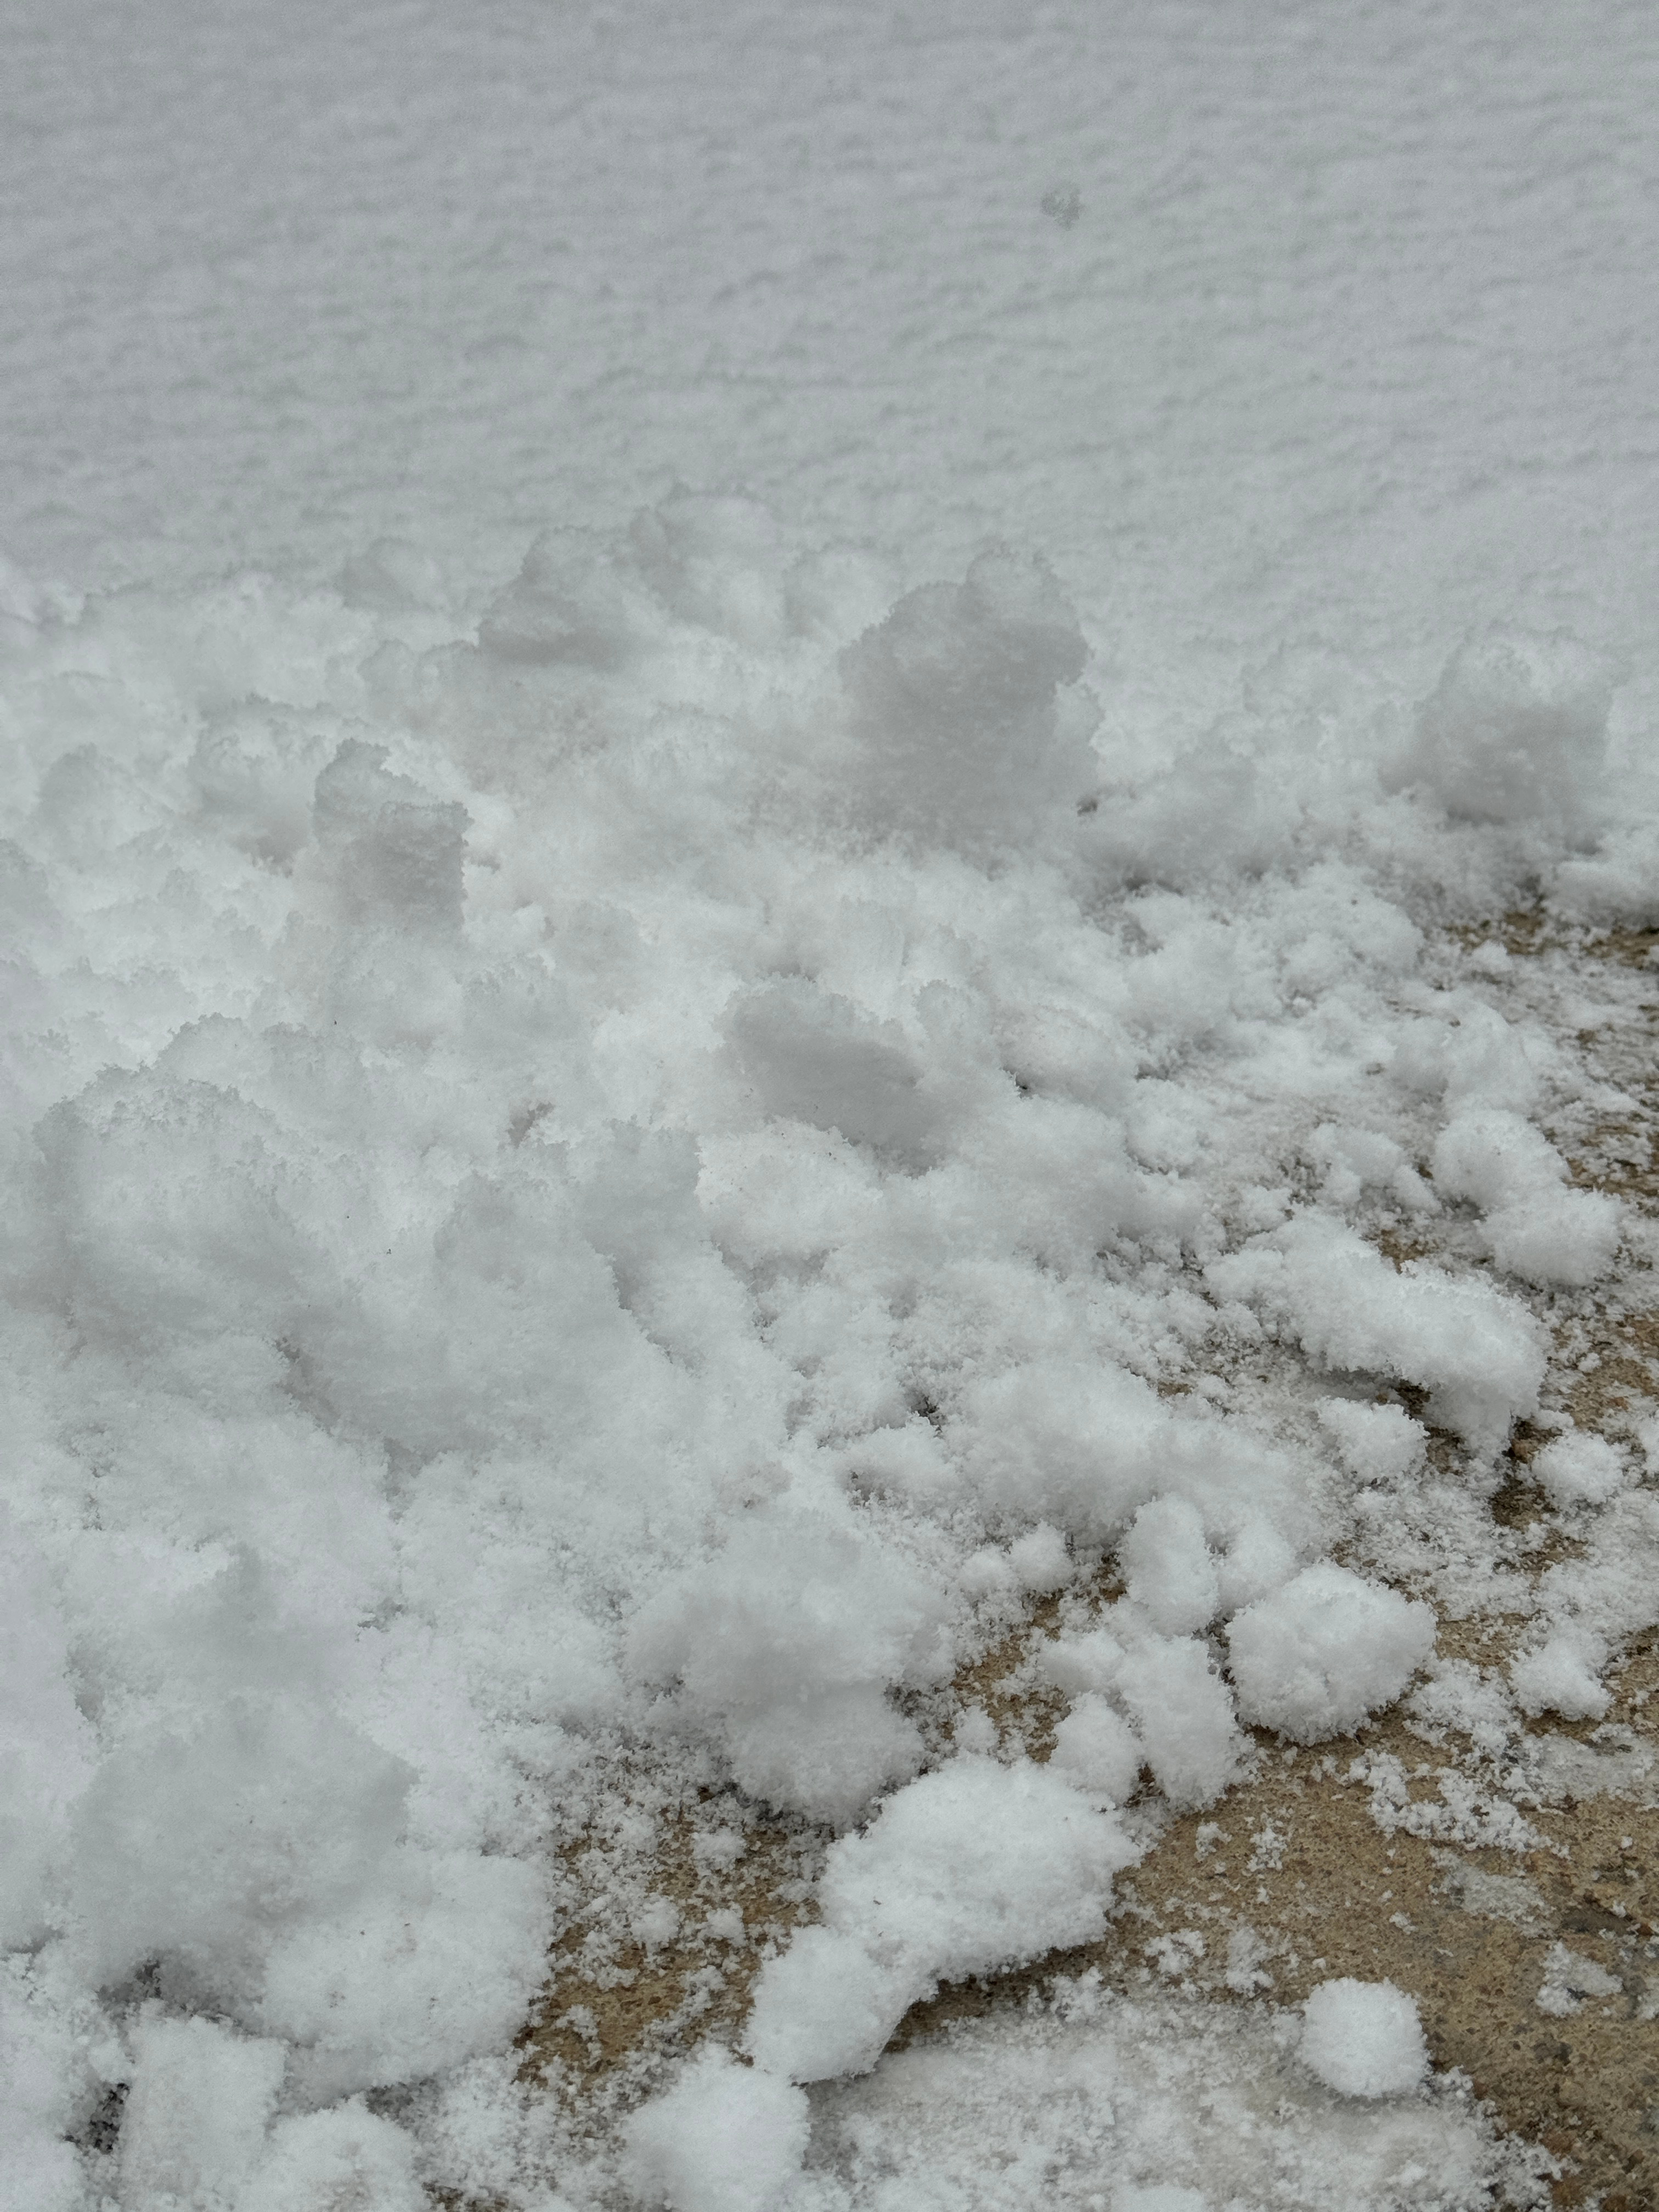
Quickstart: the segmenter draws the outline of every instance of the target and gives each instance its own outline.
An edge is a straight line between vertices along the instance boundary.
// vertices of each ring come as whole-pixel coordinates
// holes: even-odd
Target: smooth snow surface
[[[631,2188],[682,2205],[953,2203],[1024,2203],[1479,2204],[1490,2146],[1439,2093],[1378,2118],[1248,2087],[1290,2025],[1111,2011],[982,2028],[946,2049],[873,2063],[914,1996],[1094,1933],[1157,1808],[1210,1804],[1251,1759],[1249,1721],[1314,1742],[1410,1688],[1435,1624],[1499,1586],[1468,1506],[1516,1419],[1541,1412],[1547,1299],[1572,1300],[1651,1254],[1617,1203],[1576,1189],[1556,1132],[1624,1104],[1521,994],[1499,944],[1461,957],[1444,930],[1543,896],[1563,920],[1659,919],[1651,496],[1656,40],[1641,8],[1253,11],[805,8],[17,4],[7,12],[0,477],[0,1309],[8,1407],[0,1529],[0,2208],[301,2212],[465,2189],[532,2210]],[[764,1966],[741,2060],[697,2059],[588,2164],[535,2134],[511,2058],[568,1902],[566,1846],[603,1836],[622,1929],[666,1941],[636,1777],[817,1824],[819,1918]],[[1608,1662],[1652,1611],[1659,1507],[1620,1455],[1563,1431],[1535,1473],[1583,1543],[1547,1573],[1500,1710],[1599,1715]],[[1057,1614],[1042,1672],[1069,1702],[1046,1768],[1016,1759],[951,1685],[1042,1597]],[[1428,1455],[1420,1413],[1468,1448],[1456,1481]],[[1445,1255],[1393,1264],[1386,1244],[1429,1224]],[[1217,2080],[1257,2134],[1200,2110]]]

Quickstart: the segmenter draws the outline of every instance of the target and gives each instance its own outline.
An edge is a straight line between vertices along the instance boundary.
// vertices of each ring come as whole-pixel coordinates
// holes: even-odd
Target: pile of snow
[[[1207,1805],[1243,1771],[1251,1723],[1317,1741],[1399,1696],[1432,1650],[1431,1613],[1329,1561],[1367,1496],[1425,1483],[1423,1431],[1389,1396],[1413,1385],[1482,1468],[1539,1399],[1545,1335],[1524,1300],[1539,1281],[1582,1286],[1613,1262],[1617,1212],[1572,1191],[1535,1118],[1579,1095],[1571,1059],[1478,967],[1447,975],[1422,926],[1560,854],[1553,821],[1449,822],[1494,725],[1435,710],[1431,799],[1381,794],[1375,760],[1283,756],[1270,870],[1222,834],[1237,793],[1180,763],[1129,799],[1101,780],[1082,629],[1047,567],[1000,550],[887,607],[860,556],[783,550],[769,520],[742,501],[678,495],[614,535],[544,537],[475,626],[395,593],[295,594],[249,580],[178,599],[139,591],[12,622],[0,671],[9,758],[1,850],[11,1008],[0,1143],[9,1456],[0,1520],[9,2008],[17,2158],[46,2212],[97,2192],[325,2191],[311,2172],[371,2172],[386,2202],[449,2171],[436,2122],[369,2115],[359,2099],[460,2078],[507,2049],[543,1985],[558,1851],[603,1810],[620,1856],[649,1860],[652,1826],[622,1817],[619,1747],[646,1753],[672,1787],[720,1786],[833,1833],[815,1924],[765,1967],[746,2043],[771,2089],[720,2073],[710,2095],[757,2098],[793,2143],[789,2086],[869,2068],[906,2007],[938,1984],[1096,1935],[1129,1843],[1116,1812],[1143,1783],[1170,1808]],[[1516,1697],[1591,1711],[1607,1659],[1641,1618],[1647,1503],[1570,1439],[1538,1471],[1623,1533],[1551,1577]],[[1060,1608],[1042,1670],[1067,1701],[1045,1771],[1002,1755],[950,1686],[1042,1594]],[[1377,1238],[1466,1194],[1482,1207],[1486,1255],[1393,1265]],[[1522,721],[1522,743],[1593,750],[1567,708]],[[1307,1358],[1329,1380],[1314,1419],[1281,1380]],[[124,2092],[131,2116],[112,2153],[97,2116]],[[1112,1552],[1124,1594],[1102,1607],[1095,1571]]]

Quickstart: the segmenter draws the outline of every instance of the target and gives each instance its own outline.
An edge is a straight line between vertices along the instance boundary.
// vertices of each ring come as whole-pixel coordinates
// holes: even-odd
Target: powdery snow
[[[1390,1982],[1370,1983],[1346,1978],[1321,1983],[1305,2000],[1298,2056],[1320,2081],[1342,2095],[1366,2099],[1403,2094],[1418,2087],[1428,2069],[1428,2054],[1414,2002]]]
[[[13,1635],[8,1927],[33,1950],[41,2019],[89,2005],[108,2037],[144,2002],[281,2052],[283,2118],[451,2073],[507,2045],[541,1984],[553,1846],[609,1803],[616,1746],[840,1832],[812,1928],[762,1975],[750,2045],[782,2080],[868,2067],[906,2007],[936,1984],[1095,1933],[1129,1845],[1110,1817],[1144,1771],[1170,1807],[1207,1806],[1244,1768],[1249,1722],[1318,1741],[1400,1696],[1432,1651],[1433,1611],[1330,1562],[1368,1498],[1428,1494],[1422,1430],[1389,1391],[1416,1387],[1482,1469],[1540,1389],[1542,1331],[1498,1250],[1394,1267],[1375,1242],[1437,1138],[1525,1170],[1572,1200],[1528,1113],[1572,1090],[1569,1063],[1460,979],[1452,1024],[1415,915],[1456,910],[1469,835],[1354,763],[1340,805],[1322,768],[1279,872],[1138,890],[1093,811],[1066,603],[1041,565],[1003,555],[869,624],[863,570],[807,552],[784,561],[749,507],[683,495],[614,537],[537,550],[471,641],[419,620],[266,589],[115,601],[19,628],[9,647],[16,756],[9,848],[24,1015],[12,1042],[6,1271],[18,1468],[4,1525]],[[1512,1681],[1522,1707],[1595,1714],[1619,1640],[1647,1619],[1650,1500],[1567,1436],[1540,1458],[1551,1497],[1595,1515],[1584,1558],[1551,1570]],[[970,1728],[942,1767],[951,1676],[1041,1595],[1063,1608],[1045,1670],[1070,1700],[1047,1771],[1001,1766]],[[935,817],[954,730],[983,748],[1007,725],[1035,760],[1017,808],[977,775]],[[892,1899],[855,1910],[836,1870],[893,1850]],[[1304,1356],[1349,1393],[1294,1408],[1272,1364]],[[1012,1912],[998,1832],[1054,1876]],[[52,2111],[94,2110],[109,2072],[76,2057]],[[1081,1594],[1111,1547],[1124,1593],[1103,1609]],[[922,1813],[952,1792],[1010,1793],[1007,1808]],[[1215,794],[1172,776],[1164,805],[1205,816]],[[1296,1158],[1328,1164],[1299,1197],[1281,1179]],[[1527,867],[1559,849],[1535,824]]]
[[[1540,902],[1565,927],[1659,916],[1644,465],[1651,39],[1611,5],[1571,48],[1524,8],[1499,52],[1473,10],[1379,27],[1291,9],[1219,40],[1201,9],[1125,22],[993,6],[936,26],[839,4],[614,21],[607,10],[283,9],[131,27],[27,3],[8,55],[9,538],[0,573],[0,1289],[8,1443],[0,1494],[0,2206],[291,2212],[468,2190],[533,2212],[665,2194],[681,2210],[944,2203],[1476,2205],[1498,2167],[1455,2091],[1408,2083],[1400,2020],[1336,2007],[1330,2063],[1400,2100],[1363,2113],[1309,2086],[1282,2014],[1219,2021],[1091,1996],[883,2060],[918,1996],[1093,1936],[1158,1818],[1218,1800],[1252,1759],[1251,1724],[1318,1742],[1413,1689],[1443,1613],[1511,1591],[1480,1529],[1511,1426],[1543,1407],[1547,1323],[1651,1257],[1642,1224],[1572,1182],[1572,1135],[1630,1105],[1455,927]],[[700,1795],[793,1824],[807,1923],[769,1954],[735,2047],[629,2076],[632,2127],[600,2129],[514,2084],[513,2048],[592,1853],[598,1946],[669,1941],[678,1909],[649,1886],[659,1815]],[[1558,1421],[1533,1474],[1577,1545],[1540,1577],[1507,1688],[1431,1672],[1423,1714],[1601,1716],[1609,1664],[1653,1613],[1659,1510],[1632,1455]],[[1018,1758],[954,1684],[1042,1601],[1056,1632],[1030,1671],[1065,1700],[1046,1766]],[[1376,1765],[1389,1816],[1456,1823]]]

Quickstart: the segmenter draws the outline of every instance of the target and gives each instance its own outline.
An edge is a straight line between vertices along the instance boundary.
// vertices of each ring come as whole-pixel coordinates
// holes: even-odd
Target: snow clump
[[[1226,1634],[1242,1717],[1305,1744],[1352,1729],[1369,1714],[1398,1698],[1433,1649],[1437,1625],[1431,1608],[1328,1562],[1322,1561],[1234,1616]]]
[[[736,2063],[719,2046],[708,2046],[681,2072],[673,2087],[638,2110],[626,2128],[624,2171],[642,2203],[670,2205],[675,2212],[773,2212],[799,2168],[809,2139],[809,2112],[805,2094],[773,2074]]]
[[[1597,657],[1565,633],[1544,636],[1496,627],[1458,647],[1446,665],[1438,685],[1419,711],[1413,744],[1389,774],[1395,787],[1414,783],[1438,799],[1453,817],[1490,824],[1537,821],[1581,831],[1593,822],[1601,804],[1613,687],[1610,672]]]
[[[788,1950],[766,1965],[757,1983],[744,2045],[760,2065],[794,2081],[811,2081],[863,2071],[874,2063],[904,2011],[945,1980],[1026,1960],[1047,1950],[1090,1941],[1103,1929],[1113,1875],[1139,1855],[1107,1811],[1092,1807],[1059,1772],[963,1755],[890,1797],[872,1826],[833,1845],[818,1887],[824,1921],[798,1933]]]
[[[1415,2002],[1389,1981],[1372,1983],[1342,1977],[1319,1984],[1305,2000],[1299,2057],[1317,2079],[1342,2096],[1369,2099],[1406,2094],[1419,2087],[1428,2069],[1429,2057]]]

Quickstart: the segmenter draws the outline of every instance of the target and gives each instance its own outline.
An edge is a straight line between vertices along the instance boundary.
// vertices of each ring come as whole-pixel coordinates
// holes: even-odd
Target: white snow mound
[[[1299,2057],[1320,2081],[1343,2096],[1368,2099],[1406,2094],[1419,2086],[1428,2069],[1428,2054],[1415,2002],[1389,1981],[1373,1983],[1342,1977],[1319,1984],[1305,2000]]]

